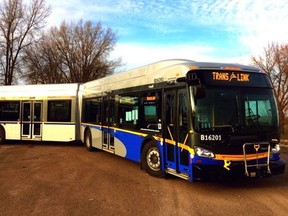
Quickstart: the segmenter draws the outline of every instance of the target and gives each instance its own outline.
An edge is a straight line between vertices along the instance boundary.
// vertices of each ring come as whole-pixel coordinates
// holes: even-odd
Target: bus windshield
[[[278,112],[274,96],[273,90],[269,88],[248,88],[244,87],[235,89],[227,87],[207,87],[205,90],[205,96],[195,100],[194,127],[196,131],[201,132],[214,133],[212,132],[229,133],[257,133],[273,131],[277,131],[279,123],[278,120]]]

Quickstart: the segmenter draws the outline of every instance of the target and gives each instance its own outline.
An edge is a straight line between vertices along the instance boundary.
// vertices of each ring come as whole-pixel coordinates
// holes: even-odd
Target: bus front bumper
[[[193,164],[193,176],[195,180],[219,179],[223,179],[221,178],[225,176],[242,177],[245,177],[245,166],[243,161],[239,161],[237,162],[232,162],[228,169],[226,169],[222,166],[221,165]],[[250,173],[257,173],[257,175],[251,175],[248,177],[267,177],[273,175],[283,174],[285,170],[285,161],[282,159],[280,159],[275,161],[270,161],[269,166],[271,172],[270,174],[267,168],[268,167],[254,167],[250,169],[249,170]]]

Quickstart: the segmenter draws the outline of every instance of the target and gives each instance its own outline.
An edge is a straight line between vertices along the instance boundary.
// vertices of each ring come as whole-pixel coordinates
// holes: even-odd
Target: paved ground
[[[288,173],[287,168],[285,174],[264,179],[253,179],[224,182],[203,182],[191,183],[177,178],[159,179],[150,176],[140,169],[138,164],[104,152],[87,152],[82,145],[38,144],[19,144],[12,143],[0,146],[0,216],[27,215],[70,215],[147,215],[151,216],[156,215],[238,215],[278,215],[287,215],[288,209]],[[288,154],[283,154],[283,158],[288,162]]]

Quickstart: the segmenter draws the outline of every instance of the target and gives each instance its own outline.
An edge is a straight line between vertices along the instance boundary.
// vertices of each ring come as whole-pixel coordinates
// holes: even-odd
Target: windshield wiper
[[[260,115],[254,113],[250,105],[250,101],[248,97],[248,96],[247,94],[246,99],[248,107],[248,115],[246,116],[246,120],[248,124],[248,126],[260,126],[260,124],[258,120],[259,120],[260,116]],[[257,105],[256,106],[257,108]]]

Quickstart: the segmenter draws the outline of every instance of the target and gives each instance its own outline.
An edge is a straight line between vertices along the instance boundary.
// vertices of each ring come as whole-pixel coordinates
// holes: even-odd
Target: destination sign
[[[189,77],[197,77],[202,85],[211,86],[235,86],[250,87],[254,87],[271,88],[272,86],[268,76],[264,73],[259,73],[242,71],[214,70],[201,70],[197,71],[195,70],[190,72]]]
[[[147,96],[146,99],[146,101],[155,101],[156,100],[156,96]]]
[[[226,81],[230,82],[232,81],[245,82],[249,82],[249,75],[251,74],[245,73],[237,73],[231,72],[233,73],[223,72],[212,72],[212,79],[215,80],[222,81]]]

